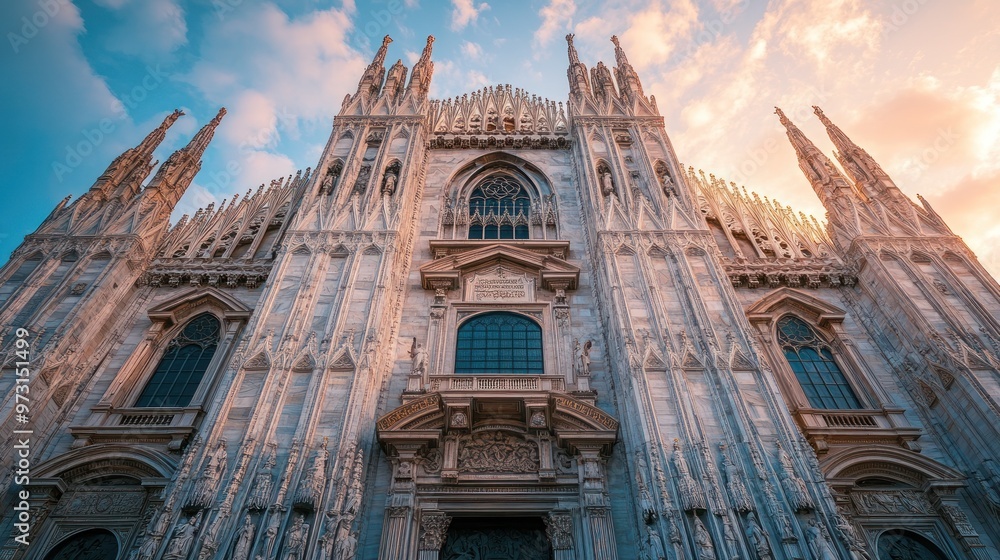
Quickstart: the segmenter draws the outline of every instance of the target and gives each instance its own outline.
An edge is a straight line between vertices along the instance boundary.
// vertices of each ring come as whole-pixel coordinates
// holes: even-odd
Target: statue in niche
[[[266,551],[265,558],[272,558],[272,554],[277,538],[281,522],[281,513],[279,509],[275,508],[271,513],[265,534],[266,539],[265,549]]]
[[[428,355],[427,351],[422,344],[417,343],[415,336],[412,340],[411,348],[409,352],[411,359],[411,375],[422,375],[426,373]]]
[[[816,519],[810,519],[806,531],[808,546],[813,556],[817,560],[837,560],[837,556],[827,539],[825,534]]]
[[[381,191],[382,194],[391,196],[395,193],[398,179],[397,175],[391,167],[385,174]]]
[[[612,175],[610,171],[607,167],[602,166],[598,171],[599,172],[600,184],[602,195],[606,197],[609,196],[615,192],[615,187]]]
[[[232,558],[235,560],[248,560],[251,550],[253,546],[255,529],[250,515],[247,514],[239,534]]]
[[[759,560],[773,560],[773,556],[766,535],[756,519],[755,514],[751,512],[747,517],[746,529],[745,532],[747,540],[750,544],[752,550],[754,550]]]
[[[495,109],[490,109],[487,114],[486,127],[486,132],[494,132],[497,130],[498,120],[498,115]]]
[[[195,536],[199,526],[202,516],[202,511],[196,515],[189,517],[187,522],[176,529],[173,536],[169,542],[163,556],[163,560],[185,560],[193,545]]]
[[[220,439],[215,450],[211,455],[201,477],[195,487],[193,495],[189,503],[192,505],[200,507],[209,507],[214,499],[216,493],[220,482],[227,466],[226,439]]]
[[[714,545],[710,535],[705,526],[699,518],[695,516],[695,538],[698,549],[698,560],[717,560],[714,549]]]
[[[335,560],[353,560],[356,554],[357,548],[357,533],[353,532],[346,526],[342,526],[340,530],[340,535],[337,540],[334,552],[334,556]]]
[[[286,549],[285,560],[303,560],[306,542],[310,526],[309,524],[304,523],[304,516],[298,513],[292,526],[286,531],[286,541],[285,545]]]
[[[662,540],[655,528],[651,525],[647,525],[647,540],[654,560],[665,560],[665,551]]]
[[[578,375],[585,377],[590,376],[591,370],[591,360],[590,356],[592,348],[592,340],[587,340],[580,348],[578,343]]]

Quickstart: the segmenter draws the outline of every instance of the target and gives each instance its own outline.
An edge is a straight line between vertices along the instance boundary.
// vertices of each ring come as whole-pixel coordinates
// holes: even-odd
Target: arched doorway
[[[45,560],[115,560],[118,555],[119,544],[116,537],[109,531],[102,529],[91,529],[76,534],[62,541],[45,556]]]
[[[883,532],[878,538],[877,551],[879,560],[948,560],[947,556],[935,545],[931,541],[916,533],[900,529],[894,529]]]

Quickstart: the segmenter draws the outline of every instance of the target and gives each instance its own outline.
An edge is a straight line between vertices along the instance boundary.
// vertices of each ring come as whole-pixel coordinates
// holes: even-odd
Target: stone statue
[[[647,525],[647,537],[649,546],[654,560],[665,560],[665,551],[662,540],[658,533],[652,525]]]
[[[608,196],[614,193],[615,189],[611,172],[607,168],[603,168],[600,174],[601,191],[604,196]]]
[[[276,543],[281,522],[281,511],[276,507],[271,513],[265,534],[266,542],[265,548],[266,552],[266,558],[272,558],[272,553]]]
[[[176,529],[168,544],[163,556],[164,560],[185,560],[193,545],[195,536],[201,520],[202,515],[200,511],[196,516],[189,517],[187,522]]]
[[[384,178],[383,186],[381,190],[382,194],[389,195],[389,196],[393,195],[396,189],[397,179],[398,181],[397,175],[392,171],[387,171]]]
[[[254,541],[255,528],[252,521],[251,516],[247,513],[242,527],[239,532],[237,542],[233,553],[232,560],[248,560]]]
[[[216,448],[209,458],[208,463],[205,467],[200,478],[197,483],[188,504],[203,508],[210,507],[214,499],[227,466],[226,439],[220,439]]]
[[[412,360],[411,365],[411,375],[422,375],[426,373],[428,354],[422,344],[417,343],[415,336],[412,340],[411,348],[409,354]]]
[[[334,552],[334,556],[335,560],[353,560],[357,550],[357,534],[349,531],[348,527],[342,527],[340,536],[337,540]]]
[[[592,348],[592,340],[587,340],[580,349],[579,358],[579,376],[590,376],[590,368],[591,360],[590,355]]]
[[[806,535],[809,548],[813,556],[817,560],[837,560],[837,556],[824,534],[816,519],[810,519],[806,531]]]
[[[296,515],[292,526],[286,531],[286,540],[284,547],[286,551],[284,556],[285,560],[303,560],[305,557],[305,549],[310,525],[303,522],[305,517],[301,514]]]
[[[751,512],[747,517],[745,534],[748,542],[759,560],[773,560],[771,548],[764,532],[757,520],[755,514]]]
[[[697,544],[698,554],[698,560],[717,560],[714,549],[714,545],[710,535],[700,518],[695,517],[695,539]]]

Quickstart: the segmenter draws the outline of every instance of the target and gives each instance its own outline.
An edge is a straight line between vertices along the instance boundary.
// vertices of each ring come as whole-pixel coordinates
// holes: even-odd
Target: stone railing
[[[456,374],[454,375],[431,375],[430,380],[430,392],[455,391],[468,391],[472,392],[491,391],[511,391],[515,392],[534,391],[550,391],[565,392],[565,378],[560,376],[516,375],[488,375]]]

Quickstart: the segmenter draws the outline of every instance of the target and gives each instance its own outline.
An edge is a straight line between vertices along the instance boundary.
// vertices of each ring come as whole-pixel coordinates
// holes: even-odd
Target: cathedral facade
[[[224,109],[149,178],[153,153],[179,112],[114,161],[82,197],[59,204],[0,271],[2,457],[2,559],[275,560],[517,559],[984,560],[1000,555],[1000,287],[926,201],[912,202],[870,156],[816,108],[837,150],[835,164],[777,109],[805,177],[827,209],[826,225],[679,163],[657,108],[614,36],[614,65],[584,66],[568,36],[568,101],[556,103],[504,85],[445,100],[430,100],[432,36],[411,71],[398,61],[386,71],[388,36],[335,119],[318,166],[169,224],[169,215],[198,170]]]

